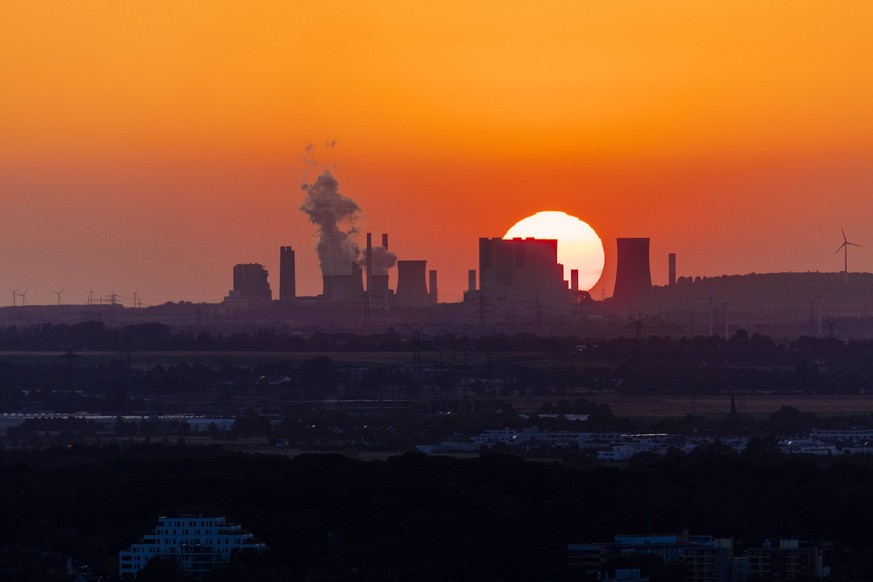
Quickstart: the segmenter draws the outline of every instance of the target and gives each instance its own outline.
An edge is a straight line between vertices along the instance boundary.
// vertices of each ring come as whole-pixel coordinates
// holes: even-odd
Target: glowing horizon
[[[312,2],[212,3],[116,3],[103,0],[44,4],[13,0],[0,5],[0,18],[11,24],[0,38],[0,51],[9,56],[0,76],[6,91],[0,94],[0,289],[31,286],[30,303],[53,303],[49,290],[69,286],[64,301],[86,297],[89,283],[105,294],[139,289],[146,304],[170,300],[219,300],[228,292],[233,263],[258,261],[268,267],[275,292],[280,244],[296,248],[299,293],[318,294],[321,284],[311,227],[299,210],[307,166],[299,160],[309,142],[362,210],[358,231],[387,232],[400,259],[423,259],[440,272],[441,298],[460,301],[468,269],[477,267],[477,238],[501,233],[518,218],[541,208],[560,208],[595,225],[605,245],[606,265],[594,297],[612,292],[615,237],[650,236],[653,280],[666,282],[666,253],[679,253],[680,276],[773,271],[840,271],[843,265],[828,249],[840,244],[840,225],[867,249],[873,203],[873,82],[863,55],[873,54],[873,4],[800,1],[787,6],[742,0],[724,5],[683,0],[595,5],[561,0],[546,8],[493,2],[429,5],[383,0],[325,5]],[[873,272],[873,256],[858,248],[849,268]]]

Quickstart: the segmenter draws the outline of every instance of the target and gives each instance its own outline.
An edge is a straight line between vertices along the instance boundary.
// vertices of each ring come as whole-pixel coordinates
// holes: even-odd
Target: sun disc
[[[586,223],[578,218],[561,211],[542,211],[519,221],[506,232],[503,239],[521,238],[556,239],[558,243],[558,262],[564,264],[564,278],[570,281],[570,271],[578,268],[580,289],[589,290],[598,282],[603,272],[605,256],[602,241],[595,231]]]

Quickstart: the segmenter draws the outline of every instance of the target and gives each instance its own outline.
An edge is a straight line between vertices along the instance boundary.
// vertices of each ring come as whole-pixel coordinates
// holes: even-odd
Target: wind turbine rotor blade
[[[862,245],[857,244],[855,243],[847,242],[846,245],[851,246],[861,247]]]
[[[841,251],[845,247],[847,243],[843,243],[834,253],[834,255],[835,255]]]
[[[846,241],[847,241],[846,235],[844,230],[842,226],[841,227],[841,232],[845,242]]]

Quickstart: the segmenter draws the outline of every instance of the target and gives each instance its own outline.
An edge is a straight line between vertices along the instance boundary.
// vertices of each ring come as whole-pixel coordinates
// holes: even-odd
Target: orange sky
[[[659,1],[542,3],[365,1],[150,2],[8,0],[0,5],[0,271],[0,305],[12,303],[7,287],[30,287],[29,303],[55,302],[48,290],[69,286],[64,302],[84,302],[90,282],[100,294],[139,292],[146,304],[172,300],[218,300],[229,290],[234,262],[263,262],[277,292],[278,245],[291,244],[297,251],[299,292],[321,292],[311,227],[300,212],[303,147],[316,143],[315,157],[334,168],[342,191],[364,208],[361,231],[388,232],[399,258],[424,259],[440,272],[441,298],[459,300],[468,268],[476,268],[478,236],[501,236],[516,220],[540,210],[564,210],[592,224],[606,244],[605,292],[611,293],[616,236],[651,236],[653,279],[666,281],[666,252],[677,251],[680,275],[841,269],[839,227],[864,248],[851,250],[850,269],[873,271],[873,41],[873,4],[862,2]],[[320,144],[336,139],[334,152]]]

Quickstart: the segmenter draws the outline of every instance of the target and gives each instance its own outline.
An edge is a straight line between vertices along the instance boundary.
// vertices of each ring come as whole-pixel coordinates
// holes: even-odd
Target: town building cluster
[[[559,448],[576,447],[582,450],[596,451],[597,459],[607,461],[624,461],[640,453],[654,453],[663,454],[671,448],[689,452],[702,445],[712,444],[717,438],[708,436],[690,437],[660,433],[643,433],[639,434],[611,432],[606,433],[540,430],[536,425],[518,430],[505,428],[484,430],[480,434],[467,439],[457,439],[444,441],[430,445],[418,445],[417,450],[425,453],[478,452],[492,448],[498,445],[515,448],[521,451],[531,451],[546,448]],[[748,441],[744,436],[718,439],[722,444],[738,452],[743,451]]]
[[[574,571],[593,575],[602,581],[625,580],[643,582],[648,581],[636,568],[619,568],[614,565],[639,556],[654,558],[665,564],[680,562],[688,569],[688,582],[745,582],[750,579],[777,580],[793,580],[800,576],[826,577],[831,573],[823,563],[824,545],[802,542],[797,539],[783,539],[776,543],[766,540],[758,547],[746,547],[742,553],[735,552],[734,540],[729,538],[716,538],[710,535],[692,535],[684,531],[678,534],[650,534],[616,535],[611,543],[572,543],[567,546],[569,568]]]

